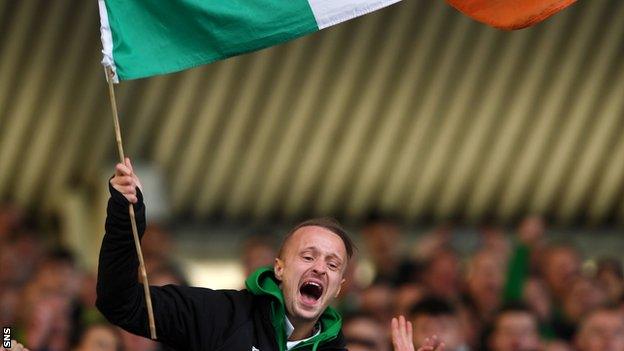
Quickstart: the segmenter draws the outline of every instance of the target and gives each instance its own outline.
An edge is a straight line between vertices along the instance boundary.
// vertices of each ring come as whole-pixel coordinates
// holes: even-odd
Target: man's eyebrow
[[[300,253],[303,253],[307,251],[312,251],[318,254],[319,250],[316,246],[309,246],[302,249],[301,249]],[[325,256],[331,259],[335,259],[338,260],[341,265],[344,261],[340,256],[334,253],[331,253]]]
[[[333,253],[332,253],[328,255],[327,256],[331,259],[336,259],[341,265],[343,262],[343,261],[337,254]]]

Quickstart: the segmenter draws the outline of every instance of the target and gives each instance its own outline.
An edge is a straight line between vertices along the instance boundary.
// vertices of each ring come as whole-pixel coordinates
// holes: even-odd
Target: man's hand
[[[412,323],[406,320],[402,315],[397,318],[393,318],[391,328],[394,351],[414,351]],[[435,335],[425,339],[424,343],[417,351],[444,351],[444,344]]]
[[[29,350],[15,340],[11,340],[11,348],[9,349],[5,349],[4,347],[0,347],[0,351],[29,351]]]
[[[137,176],[134,174],[132,166],[129,158],[125,158],[125,164],[119,163],[115,166],[115,173],[114,177],[110,180],[110,184],[126,198],[129,202],[134,204],[138,202],[138,199],[136,190],[137,186],[142,191],[142,186]]]

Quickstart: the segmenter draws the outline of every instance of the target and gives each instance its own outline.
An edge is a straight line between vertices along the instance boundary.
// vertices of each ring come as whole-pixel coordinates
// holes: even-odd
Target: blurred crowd
[[[460,255],[452,243],[452,228],[441,226],[406,249],[400,227],[392,221],[376,220],[365,226],[362,231],[366,251],[375,268],[376,274],[372,284],[366,287],[350,286],[343,298],[345,319],[344,330],[350,342],[350,350],[390,350],[388,343],[387,322],[394,315],[405,315],[413,322],[415,344],[420,345],[426,337],[436,334],[447,344],[446,350],[535,351],[539,350],[558,351],[574,350],[585,351],[624,351],[624,284],[621,261],[617,258],[603,258],[584,270],[583,258],[578,249],[567,243],[548,242],[544,221],[539,217],[533,216],[524,219],[513,233],[507,234],[495,226],[485,226],[479,229],[479,246],[472,252]]]
[[[603,257],[588,266],[581,252],[570,244],[549,241],[544,222],[540,217],[527,217],[510,234],[493,225],[478,228],[479,244],[471,253],[454,246],[452,227],[441,226],[411,242],[396,222],[378,217],[369,220],[360,230],[360,248],[348,270],[348,276],[336,306],[344,314],[343,329],[350,351],[391,351],[389,322],[393,316],[404,315],[413,325],[415,346],[422,344],[424,338],[436,334],[446,343],[446,350],[533,351],[624,351],[624,282],[621,257]],[[122,351],[149,351],[168,350],[162,345],[127,333],[109,324],[94,307],[97,276],[77,263],[72,252],[64,249],[59,240],[51,240],[40,233],[28,221],[20,210],[10,205],[0,207],[0,327],[12,326],[12,338],[18,340],[32,351]],[[173,243],[168,231],[159,225],[148,225],[142,245],[151,285],[188,284],[171,254]],[[246,274],[273,261],[279,241],[277,234],[249,235],[241,247],[241,262]],[[365,263],[373,268],[372,280],[363,283],[357,276]]]

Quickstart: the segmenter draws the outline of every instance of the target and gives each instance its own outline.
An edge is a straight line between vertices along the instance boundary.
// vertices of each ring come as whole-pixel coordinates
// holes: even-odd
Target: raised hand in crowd
[[[0,347],[0,351],[29,351],[29,350],[15,340],[11,340],[11,346],[9,349],[3,348],[5,347]]]
[[[413,330],[412,323],[404,318],[404,316],[400,316],[392,319],[391,328],[392,340],[394,351],[414,351],[415,349],[413,342]],[[438,339],[436,335],[426,338],[424,344],[419,347],[416,351],[444,351],[444,343]]]
[[[142,186],[138,177],[134,174],[131,162],[129,158],[125,158],[125,164],[118,163],[115,168],[115,174],[113,178],[111,178],[110,183],[114,189],[120,192],[131,203],[137,203],[138,199],[136,190],[137,186],[142,191]]]

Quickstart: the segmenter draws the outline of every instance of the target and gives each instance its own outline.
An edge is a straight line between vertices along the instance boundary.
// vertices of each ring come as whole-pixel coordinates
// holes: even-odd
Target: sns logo
[[[3,334],[2,347],[5,348],[11,348],[11,328],[9,327],[4,327],[3,330]]]

